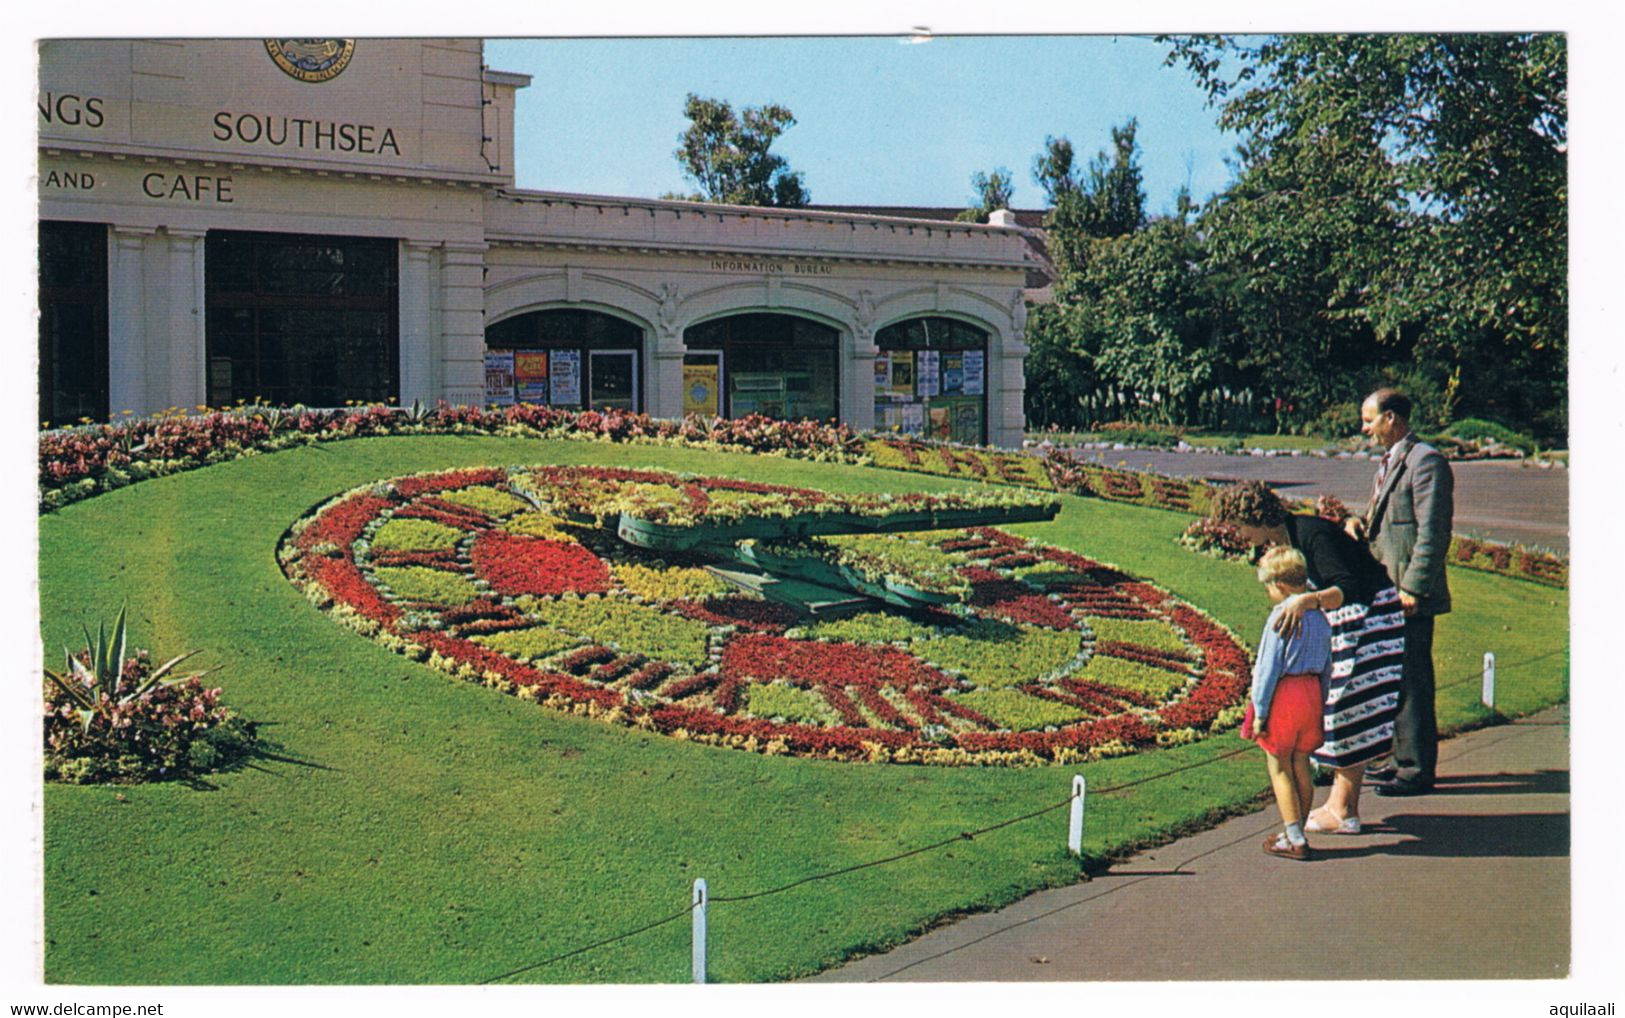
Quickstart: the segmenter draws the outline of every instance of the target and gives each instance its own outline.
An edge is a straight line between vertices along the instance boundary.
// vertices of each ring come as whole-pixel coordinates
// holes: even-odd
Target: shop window
[[[212,231],[206,239],[206,288],[209,404],[219,406],[245,400],[327,407],[352,401],[385,402],[399,394],[399,363],[397,245],[395,240]]]
[[[107,237],[106,225],[47,221],[38,224],[39,264],[39,320],[40,420],[56,426],[74,424],[85,418],[105,420],[109,411]]]
[[[986,382],[987,332],[966,323],[945,317],[922,317],[903,321],[879,330],[876,335],[875,388],[875,420],[877,428],[967,444],[986,443]]]
[[[590,310],[558,309],[525,313],[492,325],[486,329],[487,404],[537,403],[567,408],[641,410],[642,401],[639,381],[644,334],[640,327],[616,316]]]
[[[777,418],[829,420],[839,417],[838,331],[830,327],[792,315],[751,313],[712,320],[685,330],[685,407],[735,418],[754,413]],[[702,398],[710,379],[719,379],[716,389],[722,405],[712,412]]]

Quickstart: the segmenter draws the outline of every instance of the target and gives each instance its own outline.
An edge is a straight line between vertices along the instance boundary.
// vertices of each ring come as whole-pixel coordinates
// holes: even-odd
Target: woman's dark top
[[[1285,521],[1290,543],[1305,556],[1310,580],[1316,589],[1338,586],[1346,601],[1370,605],[1377,593],[1394,584],[1385,569],[1372,555],[1366,545],[1349,536],[1340,526],[1324,518],[1293,514]]]

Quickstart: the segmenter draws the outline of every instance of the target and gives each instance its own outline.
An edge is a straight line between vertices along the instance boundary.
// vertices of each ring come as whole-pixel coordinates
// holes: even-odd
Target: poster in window
[[[908,397],[913,396],[915,374],[914,351],[894,351],[891,355],[891,388],[894,393]]]
[[[902,417],[901,430],[904,434],[919,435],[924,433],[925,423],[924,404],[912,403],[900,407]]]
[[[713,363],[684,363],[683,369],[684,413],[711,416],[720,416],[719,364]]]
[[[954,416],[951,432],[952,440],[967,444],[978,444],[982,443],[981,420],[981,407],[973,402],[958,404],[953,408]]]
[[[919,351],[917,358],[918,378],[918,394],[923,397],[936,396],[939,392],[939,352],[932,350]]]
[[[581,351],[572,349],[554,351],[552,357],[552,386],[550,402],[554,405],[576,405],[581,403]]]
[[[509,405],[514,403],[515,375],[514,356],[513,350],[486,350],[485,355],[485,400],[487,405]]]
[[[941,394],[948,395],[956,395],[964,392],[964,359],[962,353],[942,353],[941,358]]]
[[[889,353],[882,352],[876,356],[874,363],[875,387],[877,393],[888,393],[891,387],[891,362]]]
[[[513,351],[513,371],[518,403],[547,403],[548,397],[549,353],[537,351]]]
[[[980,395],[984,393],[985,380],[984,376],[985,360],[985,352],[978,350],[964,351],[963,357],[964,377],[963,392],[968,395]]]
[[[950,409],[945,406],[929,408],[929,434],[931,438],[944,440],[952,438]]]

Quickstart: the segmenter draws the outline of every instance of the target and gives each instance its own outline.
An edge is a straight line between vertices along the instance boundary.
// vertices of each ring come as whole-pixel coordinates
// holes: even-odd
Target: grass
[[[360,638],[312,609],[278,571],[273,548],[290,522],[334,493],[386,476],[459,466],[543,462],[665,467],[851,492],[960,489],[961,483],[920,475],[682,449],[471,437],[369,439],[258,456],[120,490],[40,518],[43,635],[48,648],[78,639],[79,627],[130,603],[133,644],[172,654],[199,647],[233,707],[264,724],[277,752],[200,790],[172,784],[118,788],[50,786],[45,789],[45,975],[56,984],[475,983],[681,911],[697,876],[719,897],[751,893],[949,838],[1065,800],[1074,768],[941,768],[844,764],[720,750],[556,713],[442,675]],[[719,981],[778,980],[811,973],[856,953],[896,943],[947,914],[1002,905],[1038,888],[1075,881],[1081,865],[1066,855],[1064,810],[919,856],[711,910],[712,977]],[[1564,657],[1520,667],[1517,662],[1566,647],[1567,593],[1484,574],[1452,573],[1458,612],[1439,622],[1440,714],[1445,725],[1481,720],[1476,683],[1449,684],[1495,649],[1508,711],[1531,711],[1566,694]],[[1156,578],[1253,641],[1269,607],[1246,566],[1189,554],[1172,541],[1187,520],[1177,514],[1068,497],[1055,521],[1012,528]],[[1090,801],[1085,850],[1091,860],[1178,831],[1216,811],[1243,809],[1267,784],[1252,752]],[[518,976],[516,981],[687,981],[689,924],[680,921]],[[1103,788],[1219,756],[1242,745],[1232,736],[1087,766],[1091,787]]]

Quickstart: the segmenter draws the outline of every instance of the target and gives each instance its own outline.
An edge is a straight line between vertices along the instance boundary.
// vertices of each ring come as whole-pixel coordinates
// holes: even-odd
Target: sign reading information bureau
[[[833,266],[829,264],[769,259],[727,259],[719,258],[711,260],[711,268],[715,271],[825,276],[833,274]]]

